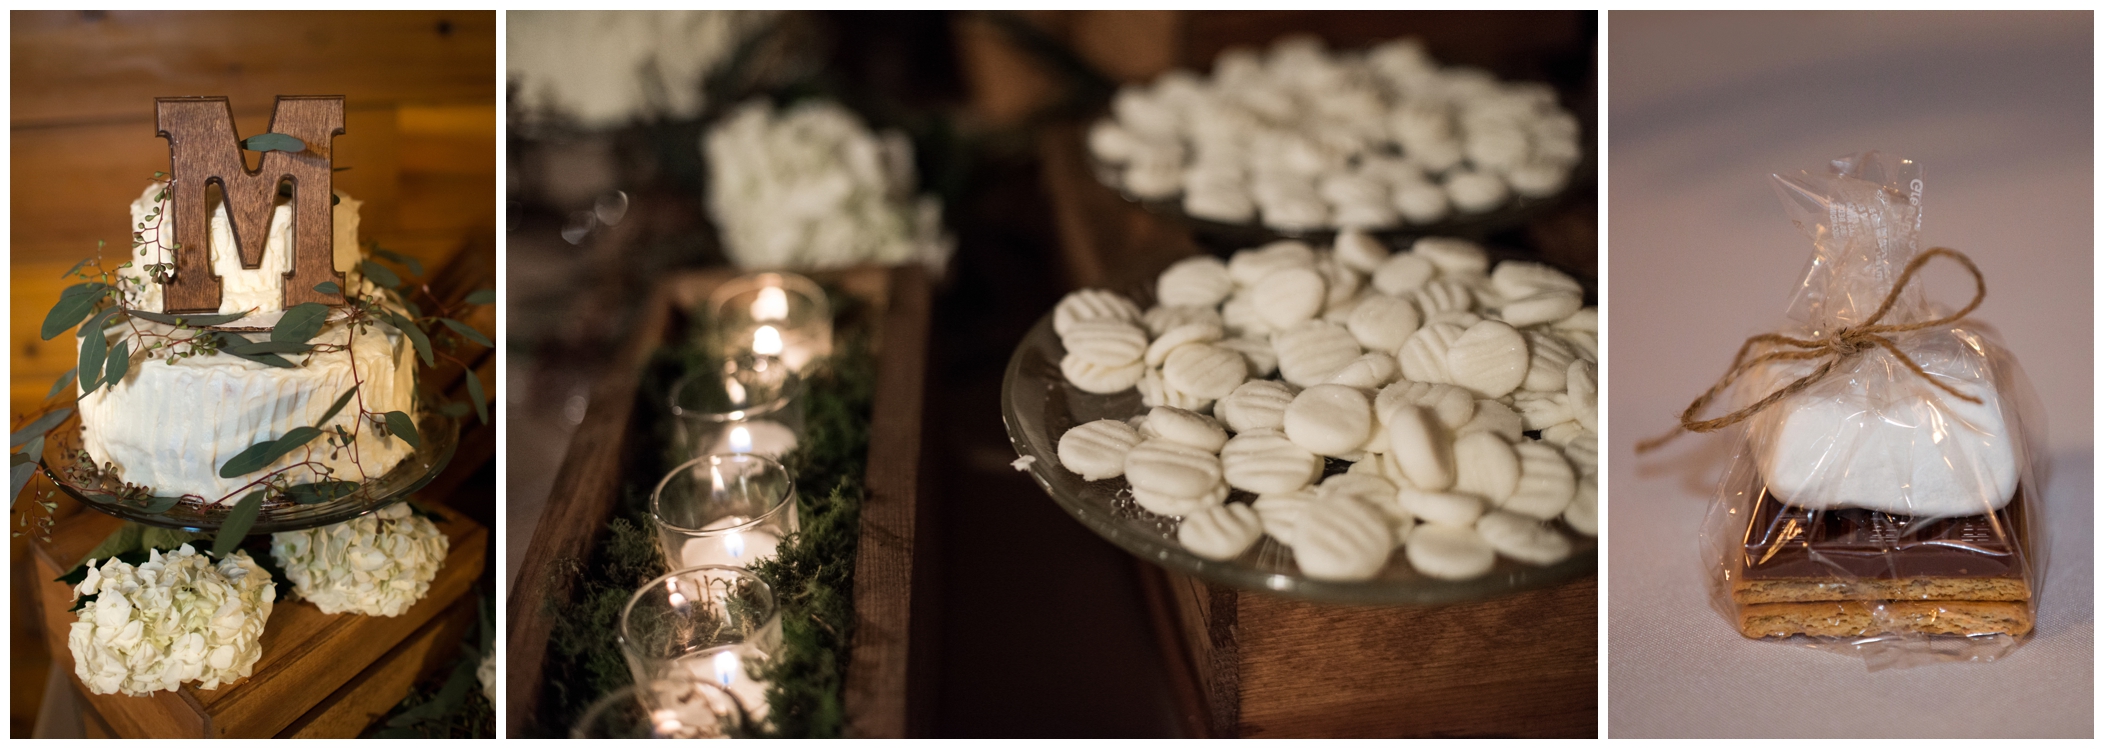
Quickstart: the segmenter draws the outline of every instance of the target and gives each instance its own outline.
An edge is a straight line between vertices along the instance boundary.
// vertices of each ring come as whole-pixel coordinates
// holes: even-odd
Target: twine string
[[[1707,433],[1737,424],[1785,399],[1802,392],[1833,372],[1840,363],[1874,347],[1883,348],[1921,379],[1956,398],[1979,405],[1981,398],[1965,394],[1933,377],[1885,335],[1944,326],[1958,322],[1980,306],[1986,294],[1984,277],[1971,259],[1955,249],[1936,247],[1912,259],[1874,313],[1863,324],[1842,328],[1824,336],[1803,339],[1772,333],[1748,337],[1725,374],[1681,413],[1678,425],[1666,434],[1637,443],[1638,454],[1658,448],[1684,432]],[[1940,256],[1960,263],[1972,276],[1976,287],[1972,301],[1956,312],[1936,319],[1910,324],[1881,324],[1922,266]],[[1823,360],[1813,372],[1797,379],[1745,407],[1711,420],[1697,418],[1709,405],[1748,372],[1769,362]],[[1764,346],[1772,348],[1749,359],[1749,354]]]

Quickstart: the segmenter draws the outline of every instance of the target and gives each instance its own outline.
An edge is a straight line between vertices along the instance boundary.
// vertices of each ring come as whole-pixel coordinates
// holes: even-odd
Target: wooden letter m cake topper
[[[342,96],[279,96],[268,130],[299,139],[305,150],[264,150],[258,170],[247,170],[226,97],[156,98],[158,136],[168,138],[171,150],[171,191],[175,235],[174,278],[165,286],[164,313],[218,313],[223,285],[212,269],[208,253],[210,227],[206,185],[220,184],[242,268],[261,267],[279,183],[292,182],[292,259],[283,284],[283,307],[303,303],[343,304],[342,294],[327,294],[314,288],[325,282],[343,283],[343,276],[333,268],[332,137],[344,132],[344,105]]]

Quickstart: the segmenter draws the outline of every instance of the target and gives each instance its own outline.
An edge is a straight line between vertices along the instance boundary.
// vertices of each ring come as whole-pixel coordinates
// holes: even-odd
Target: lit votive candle
[[[687,567],[709,565],[741,567],[776,556],[783,537],[798,530],[797,499],[788,471],[772,459],[752,454],[719,454],[697,458],[676,468],[660,481],[651,496],[651,510],[658,525],[665,556],[673,566]]]
[[[688,671],[696,680],[706,682],[723,690],[736,700],[754,724],[765,723],[769,710],[766,693],[770,683],[753,676],[765,663],[765,655],[750,645],[738,644],[704,650],[682,657],[678,666]]]
[[[640,586],[622,612],[618,635],[622,652],[638,685],[650,685],[639,697],[652,712],[649,719],[658,726],[676,726],[709,720],[713,716],[743,711],[754,724],[765,716],[767,683],[756,678],[758,666],[780,650],[781,620],[772,590],[750,571],[727,566],[704,566],[679,570]]]
[[[832,349],[832,312],[824,290],[806,277],[789,273],[758,273],[739,277],[717,287],[710,295],[710,308],[716,320],[718,334],[727,354],[750,353],[780,357],[792,370],[802,370],[811,360],[829,355]]]
[[[672,384],[668,407],[676,420],[678,448],[691,456],[721,453],[750,453],[778,457],[792,451],[799,443],[803,427],[801,379],[780,359],[768,356],[748,355],[727,360],[721,368],[691,373]]]

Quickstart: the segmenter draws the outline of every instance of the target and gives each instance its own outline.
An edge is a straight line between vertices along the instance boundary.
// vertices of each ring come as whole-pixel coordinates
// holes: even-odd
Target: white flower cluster
[[[615,128],[651,116],[691,119],[704,108],[703,82],[708,75],[726,63],[741,44],[773,23],[781,12],[772,10],[544,11],[521,10],[507,14],[507,70],[516,118],[530,122],[545,116],[559,116],[591,129]]]
[[[477,675],[485,694],[492,703],[496,703],[496,667],[494,659],[494,650],[487,654],[478,668]]]
[[[75,588],[77,596],[96,595],[79,612],[67,638],[78,678],[95,694],[143,695],[196,681],[206,690],[249,676],[260,655],[259,641],[273,607],[276,583],[242,551],[215,564],[186,544],[172,552],[151,551],[147,562],[134,566],[115,559],[89,563],[86,579]]]
[[[334,525],[273,534],[270,553],[294,585],[294,593],[316,605],[324,614],[349,613],[395,617],[425,596],[448,552],[450,541],[430,520],[414,515],[405,503],[396,503],[370,515]]]
[[[1180,69],[1163,75],[1149,86],[1126,86],[1113,99],[1113,118],[1095,124],[1088,136],[1095,157],[1116,169],[1115,182],[1133,196],[1150,200],[1180,199],[1191,216],[1233,223],[1253,222],[1288,231],[1351,227],[1369,229],[1431,224],[1455,215],[1482,214],[1508,202],[1512,194],[1542,198],[1562,191],[1581,156],[1579,121],[1558,105],[1556,91],[1540,83],[1505,83],[1477,67],[1440,67],[1414,38],[1387,42],[1366,51],[1328,52],[1314,36],[1283,37],[1264,55],[1247,48],[1230,48],[1217,57],[1210,79]]]
[[[954,244],[942,231],[940,200],[913,195],[916,178],[911,145],[899,131],[875,135],[854,114],[835,102],[806,101],[777,114],[765,100],[743,104],[705,135],[703,148],[710,165],[709,206],[731,260],[745,268],[830,269],[865,263],[894,264],[921,262],[939,272]]]

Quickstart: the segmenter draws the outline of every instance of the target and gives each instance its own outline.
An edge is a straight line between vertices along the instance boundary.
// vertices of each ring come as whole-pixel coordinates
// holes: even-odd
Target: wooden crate
[[[442,651],[459,641],[463,626],[441,624],[457,618],[462,604],[472,618],[474,603],[468,593],[483,570],[488,548],[488,531],[457,511],[441,510],[446,519],[438,527],[452,540],[448,557],[425,598],[397,617],[323,614],[310,603],[283,601],[292,583],[278,580],[279,597],[261,639],[262,654],[249,678],[210,691],[189,686],[140,697],[90,694],[75,681],[92,734],[98,724],[114,736],[168,738],[272,737],[284,732],[353,737],[365,727],[350,716],[392,706],[406,696],[413,678],[400,678],[404,670],[434,665],[426,656],[449,660],[454,653]],[[71,587],[54,580],[121,524],[119,520],[97,512],[81,512],[62,519],[47,540],[33,540],[31,553],[38,578],[38,605],[55,667],[70,675],[75,667],[65,638],[77,616],[71,612]],[[362,679],[371,687],[354,695],[343,688]]]
[[[926,274],[919,267],[865,268],[813,275],[822,282],[835,283],[871,306],[877,323],[874,347],[878,360],[870,451],[855,575],[856,626],[847,671],[845,706],[849,734],[860,737],[901,737],[925,734],[933,663],[927,623],[932,617],[931,516],[921,480],[921,425],[931,296]],[[651,294],[633,334],[591,392],[585,417],[576,430],[539,524],[511,588],[506,645],[506,735],[522,736],[540,707],[549,639],[558,614],[545,603],[568,593],[580,560],[588,559],[618,505],[624,455],[642,448],[640,426],[647,415],[634,409],[641,373],[652,353],[681,329],[677,319],[706,299],[710,290],[736,273],[719,269],[684,273],[665,280]]]

